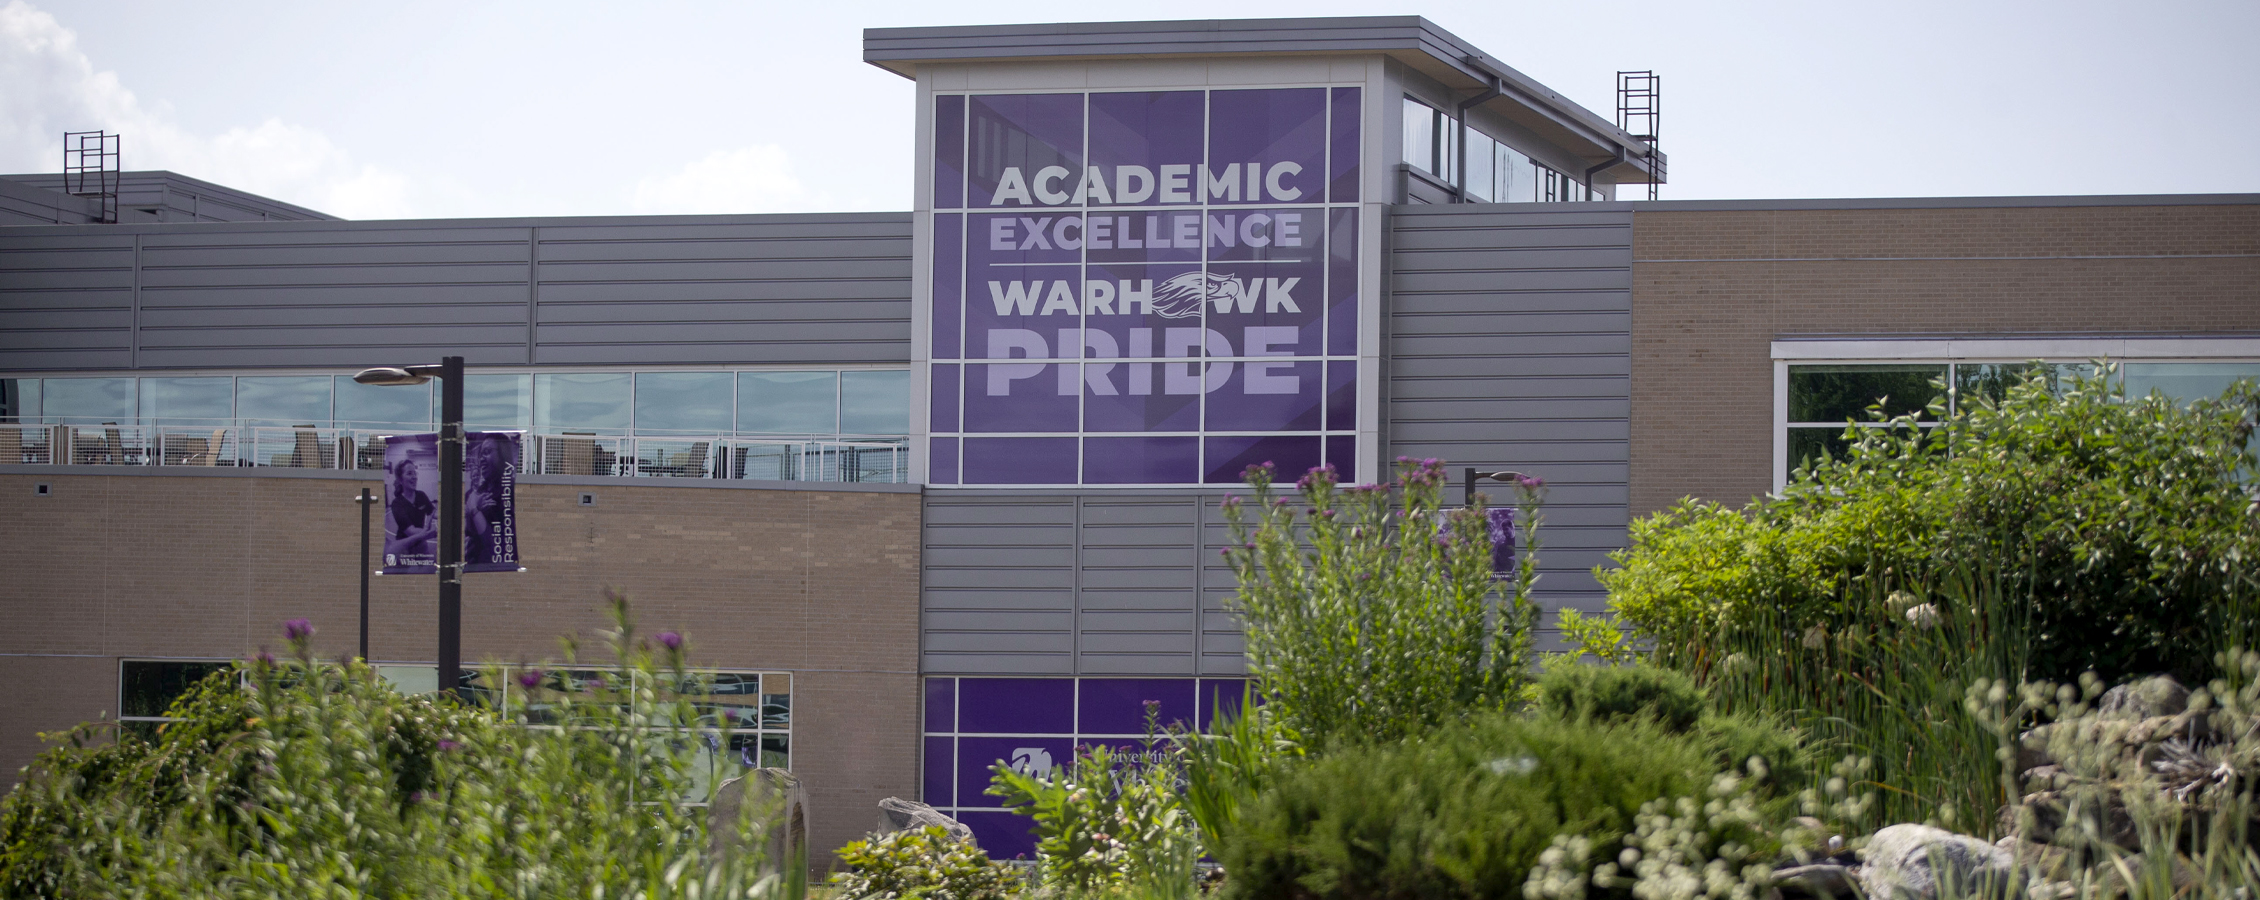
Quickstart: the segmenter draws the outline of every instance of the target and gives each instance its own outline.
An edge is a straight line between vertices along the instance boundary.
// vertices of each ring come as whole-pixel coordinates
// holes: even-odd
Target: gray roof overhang
[[[1614,179],[1619,183],[1645,183],[1650,179],[1649,146],[1606,120],[1420,16],[1248,19],[885,28],[865,29],[864,61],[912,79],[921,64],[946,63],[1286,55],[1383,54],[1471,97],[1485,90],[1497,79],[1502,93],[1481,107],[1523,126],[1594,165],[1623,158]],[[1665,170],[1666,155],[1656,152],[1654,169]]]

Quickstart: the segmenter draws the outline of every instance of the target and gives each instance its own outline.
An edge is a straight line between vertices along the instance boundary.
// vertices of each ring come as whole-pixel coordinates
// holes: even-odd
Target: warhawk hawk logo
[[[1216,313],[1252,313],[1267,291],[1270,298],[1265,311],[1301,312],[1289,293],[1299,282],[1300,278],[1278,279],[1252,278],[1244,280],[1209,272],[1194,271],[1167,278],[1155,287],[1151,307],[1154,313],[1170,319],[1198,317],[1204,305],[1212,305]]]
[[[1011,768],[1026,775],[1040,779],[1048,777],[1054,765],[1052,755],[1044,748],[1017,748],[1012,751],[1012,757],[1009,764]]]

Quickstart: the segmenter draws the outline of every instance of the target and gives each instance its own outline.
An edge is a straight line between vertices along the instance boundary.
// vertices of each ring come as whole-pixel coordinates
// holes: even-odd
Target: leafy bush
[[[1754,627],[1840,630],[1856,621],[1873,631],[1891,613],[1868,601],[1899,591],[1923,592],[1954,576],[1998,579],[1996,596],[2022,604],[2033,675],[2062,679],[2090,669],[2111,677],[2165,670],[2195,681],[2225,635],[2242,637],[2255,621],[2254,600],[2260,593],[2260,521],[2247,488],[2256,473],[2252,445],[2260,394],[2249,382],[2185,407],[2163,396],[2125,398],[2110,370],[2053,385],[2038,369],[1999,398],[1966,395],[1954,413],[1934,404],[1938,428],[1919,428],[1913,415],[1847,433],[1856,439],[1847,457],[1800,469],[1781,497],[1738,510],[1692,499],[1634,523],[1631,548],[1614,555],[1619,567],[1597,569],[1618,619],[1651,643],[1657,662],[1706,676],[1727,654],[1711,652],[1723,632]]]
[[[942,826],[930,826],[919,829],[908,829],[853,842],[837,852],[840,859],[851,869],[831,876],[831,884],[842,898],[888,898],[928,896],[958,900],[1005,900],[1018,894],[1022,884],[1014,866],[993,860],[971,843],[956,839]]]
[[[1595,666],[1570,664],[1551,666],[1537,685],[1541,710],[1554,715],[1605,723],[1648,716],[1670,731],[1683,733],[1702,716],[1706,703],[1701,689],[1684,673],[1647,665]]]
[[[1489,714],[1416,742],[1343,748],[1284,771],[1268,791],[1250,801],[1238,831],[1220,849],[1229,897],[1379,898],[1516,897],[1556,835],[1583,834],[1600,858],[1613,858],[1642,806],[1659,798],[1704,797],[1716,774],[1714,749],[1698,739],[1670,733],[1650,720],[1632,720],[1610,724]],[[1772,850],[1760,837],[1749,836],[1754,853]]]
[[[1529,678],[1531,633],[1538,607],[1531,601],[1539,482],[1522,481],[1518,577],[1502,586],[1494,576],[1490,525],[1484,510],[1444,506],[1448,478],[1441,461],[1400,459],[1395,485],[1340,487],[1330,466],[1313,469],[1298,482],[1303,508],[1272,494],[1270,467],[1250,467],[1251,503],[1228,497],[1223,508],[1237,545],[1223,551],[1238,576],[1239,590],[1231,606],[1244,619],[1249,673],[1284,726],[1317,749],[1337,743],[1398,740],[1476,712],[1503,709],[1520,700]]]
[[[1158,896],[1182,896],[1192,892],[1197,862],[1204,853],[1192,816],[1182,806],[1176,756],[1149,743],[1144,753],[1125,754],[1105,745],[1080,746],[1071,767],[1040,778],[998,763],[988,792],[1035,821],[1037,833],[1036,885],[1048,895],[1078,896],[1132,890]]]
[[[1747,771],[1751,788],[1786,794],[1814,783],[1819,772],[1815,751],[1797,730],[1779,723],[1771,714],[1758,711],[1724,713],[1707,711],[1695,724],[1691,733],[1711,750],[1722,771]],[[1750,764],[1754,758],[1760,765],[1754,772]]]
[[[624,600],[615,599],[612,644],[620,662],[582,691],[556,691],[556,680],[528,670],[501,709],[466,708],[449,696],[402,696],[361,663],[331,664],[312,657],[303,621],[290,625],[295,658],[278,662],[262,654],[202,683],[172,710],[179,717],[148,741],[126,736],[99,746],[109,726],[82,726],[69,741],[42,754],[0,808],[0,888],[10,896],[373,897],[768,897],[792,891],[762,858],[762,817],[750,801],[711,843],[706,809],[681,803],[709,774],[689,747],[701,721],[687,698],[658,686],[690,684],[678,636],[664,633],[657,653],[635,640]],[[536,705],[558,718],[574,728],[537,728]]]

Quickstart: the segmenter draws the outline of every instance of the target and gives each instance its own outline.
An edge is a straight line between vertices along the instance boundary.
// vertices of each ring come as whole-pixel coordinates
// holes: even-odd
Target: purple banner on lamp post
[[[520,571],[515,513],[515,490],[523,465],[523,432],[468,432],[465,437],[463,485],[464,495],[464,572]],[[388,436],[384,455],[386,511],[382,575],[437,573],[440,474],[436,433]]]

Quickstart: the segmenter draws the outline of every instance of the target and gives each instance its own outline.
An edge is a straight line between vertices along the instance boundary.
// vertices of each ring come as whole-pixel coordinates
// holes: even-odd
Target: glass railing
[[[637,436],[588,432],[529,434],[525,450],[529,471],[540,474],[616,477],[651,477],[778,481],[899,483],[908,481],[908,441],[889,438],[846,440],[733,436]],[[402,430],[272,426],[235,423],[210,425],[0,424],[0,465],[163,466],[382,470],[385,437]]]

